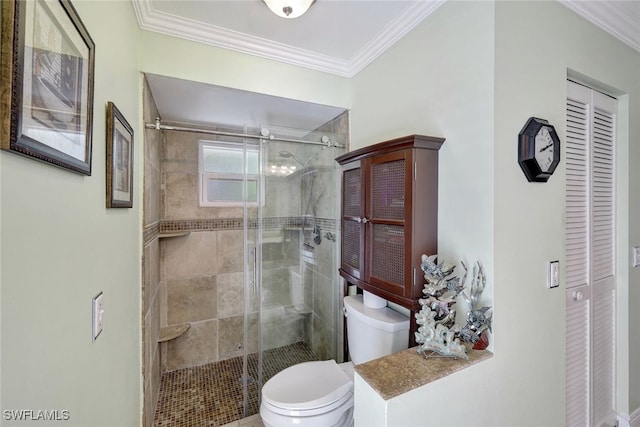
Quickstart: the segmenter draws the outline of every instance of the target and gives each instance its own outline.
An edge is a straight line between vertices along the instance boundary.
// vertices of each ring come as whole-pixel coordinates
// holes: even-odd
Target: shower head
[[[284,151],[277,152],[279,157],[288,158],[292,158],[300,164],[303,168],[308,166],[309,162],[313,159],[317,159],[317,154],[313,155],[306,160],[306,162],[303,162],[299,157],[294,154],[286,150]]]

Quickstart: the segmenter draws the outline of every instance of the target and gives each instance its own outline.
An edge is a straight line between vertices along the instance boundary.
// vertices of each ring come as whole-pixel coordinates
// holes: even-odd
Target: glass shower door
[[[244,179],[245,201],[243,207],[244,225],[244,263],[243,374],[239,385],[243,390],[242,411],[246,417],[259,412],[262,385],[281,370],[301,362],[337,358],[341,355],[342,317],[339,313],[340,282],[338,277],[339,189],[339,168],[334,159],[345,150],[319,141],[337,137],[331,134],[307,132],[278,128],[275,132],[293,139],[308,139],[316,143],[309,144],[265,138],[258,141],[245,141],[244,146],[246,170]]]
[[[301,362],[337,358],[341,352],[338,343],[342,330],[342,316],[338,315],[340,290],[337,267],[339,222],[339,168],[334,159],[345,150],[334,146],[338,136],[334,134],[271,127],[271,132],[297,142],[264,139],[261,158],[264,200],[260,207],[259,238],[260,321],[258,326],[261,348],[259,375],[262,384],[283,369]],[[311,143],[298,142],[306,139]]]
[[[244,252],[245,256],[243,299],[244,310],[243,325],[243,373],[239,384],[243,389],[242,413],[244,417],[258,413],[259,407],[260,385],[259,359],[260,349],[259,322],[261,246],[260,221],[261,205],[264,198],[261,165],[261,144],[256,140],[244,140],[245,165],[243,217]]]

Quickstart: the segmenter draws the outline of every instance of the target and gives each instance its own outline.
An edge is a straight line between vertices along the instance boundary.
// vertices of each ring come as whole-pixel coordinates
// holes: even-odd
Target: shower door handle
[[[253,260],[253,276],[251,282],[251,289],[253,294],[257,294],[257,248],[253,246],[252,250]]]

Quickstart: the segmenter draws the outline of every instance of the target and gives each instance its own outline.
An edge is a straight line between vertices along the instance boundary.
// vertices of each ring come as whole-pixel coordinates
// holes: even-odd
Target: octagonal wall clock
[[[546,120],[534,117],[530,117],[520,132],[518,138],[518,162],[524,174],[529,182],[547,182],[549,178],[554,172],[560,161],[560,140],[553,126]]]

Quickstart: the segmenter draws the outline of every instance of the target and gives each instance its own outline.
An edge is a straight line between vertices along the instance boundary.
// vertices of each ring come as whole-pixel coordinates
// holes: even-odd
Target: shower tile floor
[[[217,427],[243,419],[242,368],[242,356],[199,366],[162,373],[158,402],[154,420],[154,426],[191,427]],[[319,360],[305,343],[301,342],[263,352],[263,377],[265,382],[270,378],[287,367],[303,362]],[[258,414],[259,410],[258,398],[259,394],[257,381],[253,382],[258,376],[258,354],[250,354],[248,358],[248,371],[249,379],[246,417]]]

